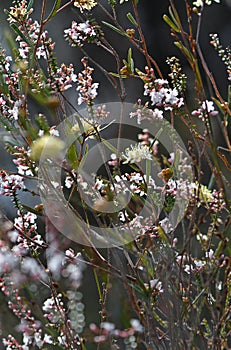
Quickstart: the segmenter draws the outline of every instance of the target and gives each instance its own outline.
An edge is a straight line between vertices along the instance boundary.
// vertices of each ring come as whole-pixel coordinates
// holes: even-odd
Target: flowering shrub
[[[163,16],[179,51],[179,56],[165,58],[169,73],[164,77],[155,57],[150,56],[138,12],[143,0],[108,0],[53,1],[53,9],[47,15],[47,0],[42,0],[40,20],[33,15],[33,0],[14,0],[6,11],[13,36],[9,38],[10,48],[0,51],[0,119],[4,144],[16,171],[0,168],[0,194],[11,201],[12,211],[8,218],[3,212],[0,217],[0,275],[1,301],[0,322],[1,346],[5,349],[148,349],[226,349],[231,348],[230,191],[230,95],[231,54],[229,48],[223,48],[218,34],[211,34],[211,45],[217,52],[227,71],[227,97],[222,96],[204,58],[199,43],[201,18],[206,15],[206,5],[220,6],[218,0],[185,1],[187,24],[182,21],[173,0],[169,1],[169,14]],[[57,19],[59,13],[66,11],[70,6],[76,18],[65,20],[63,38],[75,50],[80,50],[83,56],[80,62],[59,64],[55,51],[55,44],[48,31],[50,22]],[[94,77],[95,70],[104,75],[118,94],[118,102],[96,104],[101,85]],[[94,57],[94,51],[88,52],[96,44],[105,54],[114,57],[116,67],[111,72]],[[126,102],[126,83],[128,79],[143,85],[140,98],[132,103]],[[125,59],[107,38],[108,30],[127,41],[128,53]],[[194,80],[194,89],[189,92],[187,75],[180,62],[184,55]],[[118,13],[124,13],[124,8],[130,8],[126,15],[131,27],[125,28],[119,21]],[[214,120],[220,127],[223,139],[221,145],[214,129]],[[136,66],[136,51],[143,55],[145,66]],[[68,100],[67,90],[75,95],[75,105]],[[181,134],[182,126],[187,130],[188,140]],[[36,106],[37,114],[33,113],[32,106]]]

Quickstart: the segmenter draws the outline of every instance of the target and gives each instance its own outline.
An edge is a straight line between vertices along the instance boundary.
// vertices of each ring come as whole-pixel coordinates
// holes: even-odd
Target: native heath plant
[[[163,17],[163,26],[168,27],[172,43],[178,50],[177,56],[168,57],[161,63],[166,73],[162,73],[158,51],[153,58],[143,33],[140,15],[143,0],[64,0],[12,0],[6,10],[9,28],[5,47],[0,49],[0,105],[1,143],[9,157],[8,167],[1,164],[0,173],[1,214],[0,221],[0,347],[7,350],[52,349],[102,350],[223,349],[231,349],[231,234],[230,189],[231,55],[230,48],[224,47],[218,33],[212,33],[208,39],[227,73],[227,79],[223,82],[228,94],[222,95],[216,82],[216,72],[211,72],[200,44],[202,18],[206,18],[208,6],[221,7],[220,0],[182,0],[180,12],[173,0],[166,1],[166,13]],[[59,14],[71,10],[63,23],[63,43],[82,57],[74,62],[59,62],[49,23],[58,23]],[[117,102],[105,101],[101,103],[100,94],[109,84],[117,94]],[[140,90],[140,98],[126,101],[129,80],[136,91]],[[103,63],[96,53],[103,52]],[[117,49],[120,39],[124,50]],[[109,71],[107,57],[112,64]],[[6,202],[12,210],[4,208]],[[100,77],[105,78],[102,86]]]

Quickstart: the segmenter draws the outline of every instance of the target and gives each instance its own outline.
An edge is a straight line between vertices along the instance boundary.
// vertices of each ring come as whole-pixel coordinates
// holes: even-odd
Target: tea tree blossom
[[[150,151],[149,147],[141,145],[141,144],[134,145],[136,146],[131,145],[131,147],[126,149],[122,154],[122,158],[125,160],[123,162],[124,164],[129,163],[139,163],[143,160],[152,160],[152,155]]]
[[[97,38],[100,34],[99,27],[95,25],[91,24],[89,20],[85,21],[87,22],[78,23],[74,21],[72,21],[72,23],[71,28],[67,29],[64,30],[64,36],[71,46],[76,47],[81,47],[83,46],[85,42],[91,43],[97,41]]]
[[[210,5],[212,4],[212,0],[196,0],[198,1],[194,1],[193,4],[194,5],[197,7],[202,7],[205,5],[203,4]],[[219,3],[220,3],[220,0],[213,0],[214,2]]]
[[[145,96],[149,96],[152,103],[152,105],[156,105],[158,107],[164,107],[165,110],[172,110],[175,108],[179,108],[184,105],[183,99],[182,97],[178,97],[179,93],[176,88],[171,89],[168,85],[169,85],[167,80],[163,79],[155,79],[154,84],[150,82],[151,83],[145,83],[144,88],[144,94]]]
[[[148,109],[148,104],[146,104],[143,106],[142,106],[140,98],[135,106],[136,111],[134,112],[130,112],[130,116],[131,118],[136,117],[137,119],[137,124],[141,124],[142,120],[148,120],[152,121],[157,120],[162,120],[163,118],[163,111],[157,108],[156,108],[153,110],[149,108]]]
[[[218,113],[219,112],[215,110],[214,106],[213,101],[210,101],[206,100],[202,102],[201,106],[202,107],[197,110],[194,110],[192,113],[193,116],[196,116],[203,121],[207,120],[206,119],[206,118],[216,116]]]
[[[93,102],[93,101],[97,96],[97,91],[99,84],[100,83],[93,83],[92,74],[94,69],[88,66],[86,58],[83,58],[81,61],[83,64],[85,68],[82,72],[78,74],[78,82],[77,91],[79,92],[78,103],[80,106],[83,102],[87,104],[85,105],[91,106]]]
[[[218,34],[210,34],[211,40],[210,42],[211,44],[215,49],[218,53],[219,57],[221,57],[222,61],[226,66],[227,71],[228,75],[228,80],[231,81],[231,51],[230,47],[223,48],[223,47],[220,42],[220,40]]]
[[[15,2],[14,1],[14,6],[10,7],[10,11],[8,13],[8,21],[11,23],[18,22],[16,21],[21,21],[26,18],[25,17],[33,12],[33,8],[31,8],[28,12],[27,5],[27,1],[25,0],[21,0],[23,1]]]
[[[88,10],[88,11],[90,10],[97,5],[97,2],[93,0],[76,0],[78,1],[74,1],[74,6],[80,9],[81,12],[85,11],[83,10]]]
[[[9,174],[8,174],[4,171],[0,171],[0,194],[6,196],[10,196],[10,197],[14,196],[15,192],[18,190],[24,189],[25,188],[24,181],[23,177],[19,175]]]

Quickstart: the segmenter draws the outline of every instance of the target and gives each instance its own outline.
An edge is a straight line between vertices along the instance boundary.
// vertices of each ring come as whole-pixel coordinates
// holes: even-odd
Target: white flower
[[[142,333],[144,329],[144,328],[138,319],[131,319],[130,322],[131,325],[134,330],[140,333]]]
[[[211,5],[212,4],[212,0],[204,0],[206,1],[202,0],[196,0],[198,1],[194,1],[193,4],[193,5],[197,7],[201,7],[205,4],[204,3],[208,5]],[[220,0],[213,0],[217,3],[220,3]]]
[[[203,111],[204,110],[208,112],[210,112],[214,111],[214,108],[213,101],[211,101],[205,100],[202,104]]]
[[[163,111],[160,110],[156,108],[153,110],[153,116],[155,120],[162,120],[163,118]]]
[[[149,147],[145,145],[145,146],[139,143],[140,144],[134,145],[136,146],[131,145],[131,148],[127,148],[123,154],[122,153],[122,157],[126,160],[124,160],[124,164],[129,163],[138,163],[145,159],[150,160],[152,160],[152,155],[150,152]]]
[[[94,6],[98,5],[96,4],[98,3],[93,0],[78,0],[74,2],[74,6],[80,9],[81,12],[83,12],[83,10],[91,10]]]

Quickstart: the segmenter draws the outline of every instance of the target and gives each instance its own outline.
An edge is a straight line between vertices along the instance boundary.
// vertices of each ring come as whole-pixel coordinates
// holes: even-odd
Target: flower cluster
[[[27,5],[27,0],[22,0],[18,2],[14,1],[15,5],[12,7],[10,7],[10,11],[8,13],[8,21],[11,23],[17,22],[21,22],[29,15],[33,12],[33,8],[31,8],[28,12]]]
[[[18,211],[18,216],[19,217],[15,218],[14,223],[15,228],[21,233],[25,233],[29,236],[30,236],[32,232],[36,231],[37,227],[36,223],[37,215],[34,214],[29,212],[23,215],[19,212]]]
[[[11,197],[14,196],[17,190],[20,190],[25,188],[24,181],[23,177],[19,175],[9,174],[8,174],[4,171],[0,171],[0,195],[9,196]]]
[[[77,82],[77,76],[74,72],[74,68],[72,63],[68,66],[66,66],[63,62],[61,65],[57,70],[55,77],[50,81],[50,87],[54,90],[58,89],[57,90],[62,92],[67,90],[72,87],[73,83]],[[48,82],[49,84],[49,79]]]
[[[36,48],[36,56],[39,60],[42,56],[42,58],[47,59],[51,56],[54,49],[55,43],[53,43],[51,38],[49,38],[47,30],[43,31],[39,39],[40,32],[40,25],[37,21],[33,21],[30,17],[25,24],[24,26],[20,25],[19,28],[25,36],[29,36],[31,41],[31,43],[24,41],[24,38],[19,35],[16,39],[19,43],[19,54],[20,58],[24,60],[29,61],[30,57],[31,52],[32,54],[33,44]],[[39,46],[38,43],[38,39],[41,44]]]
[[[192,115],[197,117],[203,121],[204,121],[209,117],[217,116],[218,112],[217,110],[216,112],[214,106],[213,101],[211,101],[206,100],[202,102],[201,106],[202,107],[197,110],[194,110],[192,113]]]
[[[73,20],[72,23],[71,28],[67,29],[64,30],[64,36],[71,46],[83,47],[81,46],[83,46],[85,42],[90,43],[96,42],[99,35],[100,35],[100,31],[98,26],[97,25],[91,24],[89,20],[85,22],[81,23],[77,23]]]
[[[13,162],[16,166],[18,171],[18,174],[23,175],[29,176],[33,176],[37,174],[37,169],[36,167],[29,157],[28,152],[24,147],[20,147],[16,146],[12,149],[12,154],[15,158],[14,157]]]
[[[187,78],[185,74],[183,72],[182,74],[182,69],[180,65],[179,60],[177,57],[174,56],[172,57],[167,58],[166,62],[169,66],[171,70],[171,72],[169,75],[169,76],[171,79],[173,87],[176,88],[179,93],[184,92],[186,88],[186,82]]]
[[[17,332],[21,333],[22,335],[23,346],[19,344],[19,343],[12,335],[8,335],[8,337],[3,339],[3,343],[6,349],[27,349],[32,346],[40,349],[44,348],[44,345],[53,344],[52,336],[42,332],[41,326],[41,322],[34,317],[30,308],[24,304],[23,299],[20,294],[18,289],[15,289],[15,287],[11,282],[6,285],[3,281],[1,284],[1,288],[4,294],[11,297],[11,301],[7,302],[9,307],[13,313],[20,321],[16,328]]]
[[[124,153],[122,155],[123,162],[124,164],[129,163],[139,163],[143,160],[152,160],[152,155],[148,146],[138,143],[138,144],[134,146],[132,144],[130,148],[125,149]]]
[[[86,58],[83,58],[81,61],[83,64],[85,68],[82,72],[78,74],[78,82],[77,91],[79,92],[78,103],[79,105],[83,103],[83,101],[86,105],[90,106],[93,104],[93,100],[97,97],[97,91],[99,84],[100,83],[93,83],[92,74],[94,69],[88,66]]]
[[[212,0],[197,0],[193,2],[193,6],[194,5],[197,7],[202,7],[205,5],[203,4],[210,5],[212,4]],[[220,0],[214,0],[214,2],[219,3],[220,3]]]
[[[158,107],[162,107],[166,110],[170,110],[170,111],[174,109],[179,108],[184,105],[183,99],[182,97],[178,97],[179,93],[177,89],[175,87],[171,89],[167,80],[161,79],[156,79],[155,78],[154,83],[150,82],[145,83],[144,88],[144,95],[149,96],[152,103],[152,105],[154,105]]]
[[[161,109],[156,108],[153,110],[152,111],[149,107],[148,109],[148,104],[147,102],[144,106],[141,104],[141,100],[140,98],[135,106],[136,111],[134,112],[130,112],[130,116],[131,118],[136,117],[137,119],[137,124],[141,124],[142,120],[151,120],[149,121],[158,120],[162,120],[163,118],[163,111],[159,110]]]
[[[12,56],[6,56],[4,49],[0,53],[0,69],[2,76],[2,87],[0,93],[0,114],[7,120],[13,124],[18,120],[20,115],[24,115],[26,111],[26,105],[25,96],[20,90],[19,76],[19,72],[13,72],[11,66]]]
[[[210,42],[211,44],[215,49],[218,53],[219,56],[221,57],[222,61],[226,66],[227,67],[228,79],[229,80],[231,81],[231,51],[230,47],[228,47],[224,49],[220,43],[220,42],[219,38],[217,34],[211,34],[210,36],[212,40]]]
[[[85,11],[83,10],[88,10],[88,11],[90,10],[97,5],[97,2],[94,0],[77,0],[75,1],[74,2],[74,6],[80,9],[81,12]]]

